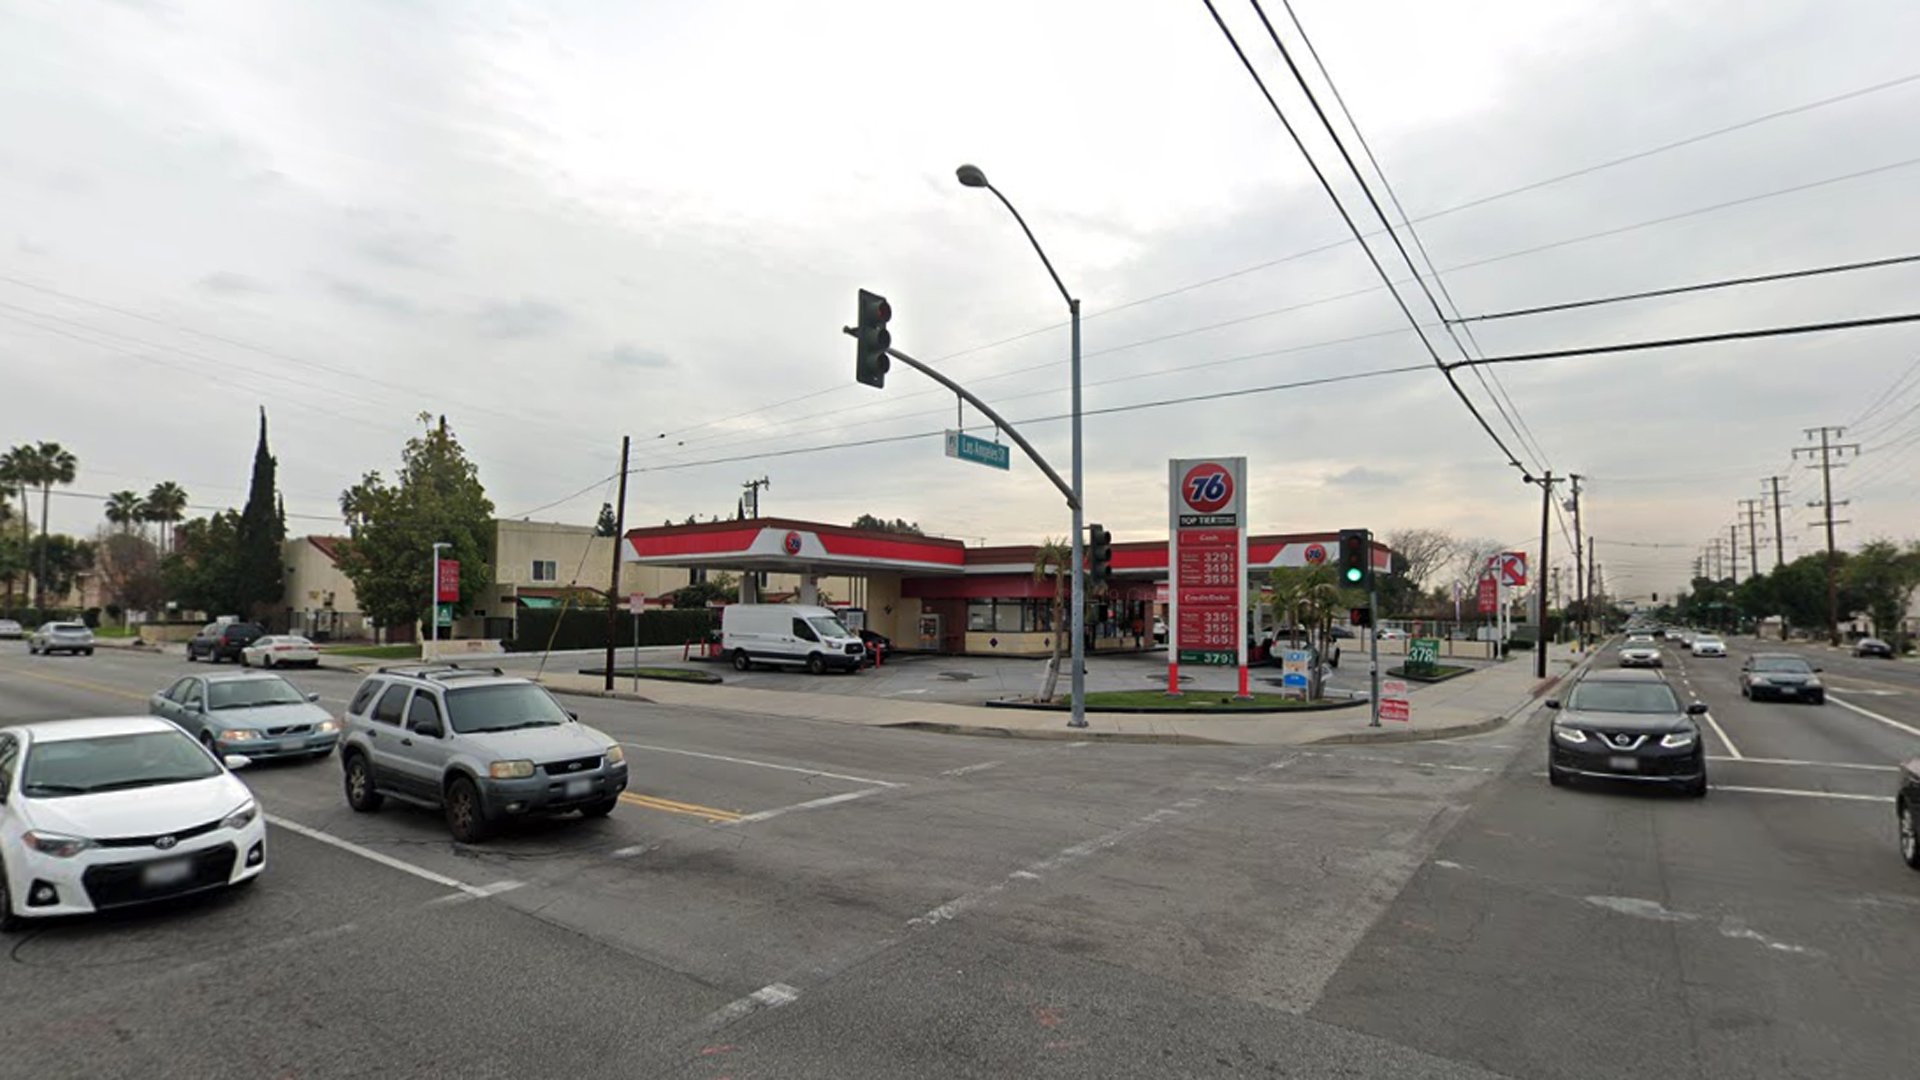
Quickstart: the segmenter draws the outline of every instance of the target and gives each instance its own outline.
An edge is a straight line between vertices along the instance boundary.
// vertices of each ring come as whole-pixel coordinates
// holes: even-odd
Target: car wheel
[[[84,655],[85,655],[90,657],[94,655],[95,650],[91,647],[84,650]]]
[[[1903,859],[1909,867],[1920,870],[1920,811],[1912,803],[1902,802],[1898,816],[1900,850]],[[5,884],[0,881],[0,889]]]
[[[491,832],[490,824],[485,817],[480,797],[472,781],[460,776],[449,786],[446,797],[445,814],[449,829],[455,840],[463,843],[476,844],[485,840]]]
[[[238,659],[242,667],[251,667],[251,662],[244,651],[238,654]]]
[[[732,656],[732,664],[736,671],[747,672],[751,670],[752,662],[748,653],[742,649],[735,649]]]
[[[189,647],[186,652],[186,662],[193,663],[196,659],[196,655],[191,647]]]
[[[1685,785],[1683,792],[1688,798],[1703,798],[1708,792],[1708,785],[1704,768],[1699,776]]]
[[[823,656],[817,652],[809,655],[806,666],[809,673],[815,675],[825,674],[826,664]]]
[[[614,797],[598,802],[589,804],[582,808],[582,816],[589,817],[602,818],[610,815],[618,803],[618,798]]]
[[[1568,784],[1569,778],[1564,771],[1549,763],[1548,772],[1548,778],[1551,786],[1562,787]]]
[[[4,866],[0,866],[0,933],[12,932],[22,929],[26,921],[14,913],[8,886]]]
[[[344,785],[347,802],[353,811],[365,813],[378,811],[384,803],[384,797],[375,789],[366,759],[361,753],[348,754],[344,766]]]
[[[1825,701],[1824,691],[1813,695],[1810,699],[1811,703],[1817,706],[1824,705]]]

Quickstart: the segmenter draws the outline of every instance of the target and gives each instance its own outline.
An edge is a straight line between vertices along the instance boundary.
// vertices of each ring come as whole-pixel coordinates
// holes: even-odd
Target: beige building
[[[324,536],[304,536],[284,540],[283,551],[286,574],[283,602],[285,624],[289,632],[303,634],[318,641],[366,638],[372,630],[359,609],[353,584],[338,568],[338,547],[345,538]]]

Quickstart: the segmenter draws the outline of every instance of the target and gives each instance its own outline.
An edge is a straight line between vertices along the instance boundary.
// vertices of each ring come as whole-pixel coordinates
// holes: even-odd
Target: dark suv
[[[236,622],[209,624],[187,642],[187,658],[189,662],[204,658],[216,663],[223,661],[237,661],[243,649],[265,633],[263,627],[250,623]]]
[[[1672,687],[1654,672],[1634,669],[1610,669],[1591,672],[1574,684],[1566,699],[1544,702],[1555,713],[1549,735],[1548,775],[1551,785],[1560,786],[1575,778],[1602,778],[1654,783],[1676,787],[1689,796],[1704,796],[1708,790],[1706,763],[1700,727],[1695,718],[1707,714],[1706,704],[1695,702],[1683,705]]]

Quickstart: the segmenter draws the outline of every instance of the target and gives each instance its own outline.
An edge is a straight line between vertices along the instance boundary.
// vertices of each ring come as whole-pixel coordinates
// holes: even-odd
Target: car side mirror
[[[309,703],[318,703],[320,700],[320,695],[317,693],[309,693],[305,697]]]
[[[441,725],[436,721],[418,721],[409,728],[412,733],[423,737],[440,738],[444,737],[444,731]]]
[[[1544,703],[1545,707],[1552,710],[1557,710],[1561,708],[1561,703],[1559,699],[1547,699]]]
[[[1709,711],[1707,704],[1700,702],[1695,702],[1688,705],[1686,709],[1686,713],[1691,716],[1705,715]]]
[[[234,754],[223,755],[222,762],[228,770],[239,770],[244,769],[252,765],[252,759],[246,755]]]
[[[581,718],[578,712],[574,710],[566,710],[568,716],[573,720],[577,722]]]
[[[1821,672],[1824,670],[1822,666],[1816,665],[1811,669],[1815,672]]]

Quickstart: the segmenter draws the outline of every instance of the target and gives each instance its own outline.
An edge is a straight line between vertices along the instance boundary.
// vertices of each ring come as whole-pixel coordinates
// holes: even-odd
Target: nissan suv
[[[464,843],[480,843],[508,819],[578,810],[586,817],[604,817],[615,808],[628,780],[623,748],[606,735],[580,722],[541,685],[491,669],[412,665],[382,668],[364,680],[347,706],[341,749],[346,799],[355,812],[376,812],[388,797],[442,810],[453,838]]]
[[[1548,778],[1552,786],[1561,786],[1576,778],[1616,779],[1672,786],[1691,796],[1704,796],[1709,788],[1701,729],[1695,718],[1707,714],[1707,705],[1696,701],[1683,706],[1671,685],[1654,672],[1629,668],[1592,671],[1575,683],[1565,700],[1551,699],[1544,703],[1554,714],[1549,734]]]

